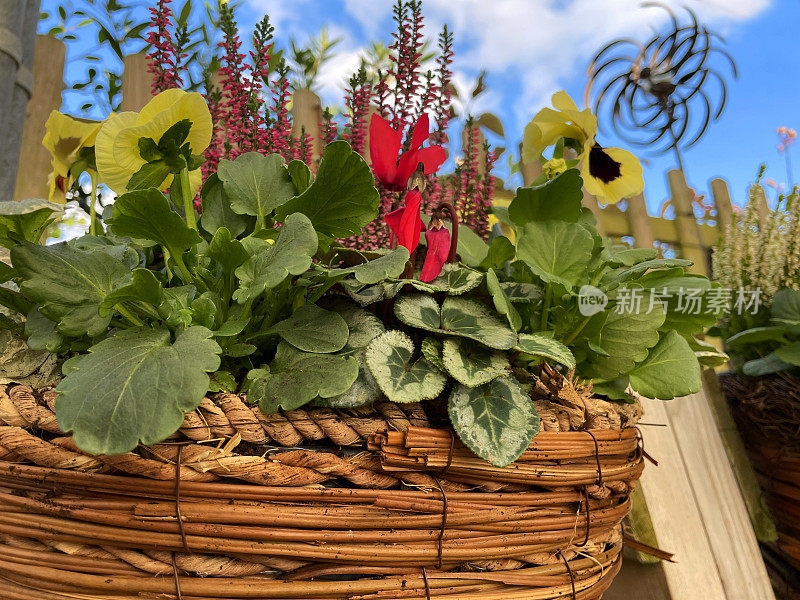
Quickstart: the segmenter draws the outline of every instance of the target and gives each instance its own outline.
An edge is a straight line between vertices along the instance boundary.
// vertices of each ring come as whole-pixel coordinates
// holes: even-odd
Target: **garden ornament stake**
[[[681,25],[675,13],[666,5],[659,2],[644,2],[642,7],[661,7],[670,14],[671,30],[656,35],[644,44],[632,39],[618,39],[608,44],[597,53],[587,71],[588,79],[584,101],[589,104],[593,90],[597,90],[594,106],[595,114],[611,107],[611,124],[617,134],[631,144],[654,148],[658,153],[673,149],[679,168],[683,170],[680,148],[689,148],[700,139],[711,121],[719,118],[726,104],[727,94],[722,65],[716,65],[715,54],[728,65],[733,76],[737,76],[736,66],[731,56],[718,45],[722,38],[699,23],[693,10],[684,7],[690,18],[690,24]]]

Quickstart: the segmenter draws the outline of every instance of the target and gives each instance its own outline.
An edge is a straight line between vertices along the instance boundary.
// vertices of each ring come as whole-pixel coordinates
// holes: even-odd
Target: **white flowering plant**
[[[732,223],[725,231],[714,253],[714,277],[723,289],[735,291],[740,297],[744,294],[758,295],[759,303],[748,310],[728,310],[709,333],[725,339],[733,367],[745,375],[758,376],[800,368],[800,195],[796,188],[790,194],[780,196],[775,210],[768,209],[766,196],[761,181],[764,170],[763,166],[756,181],[750,188],[748,202],[742,213],[735,215]]]

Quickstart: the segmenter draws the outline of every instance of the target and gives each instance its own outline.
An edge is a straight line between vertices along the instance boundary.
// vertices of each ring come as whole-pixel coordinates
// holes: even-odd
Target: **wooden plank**
[[[710,181],[710,186],[717,213],[717,217],[718,225],[722,231],[732,224],[732,204],[727,183],[722,179],[716,178]]]
[[[520,164],[520,170],[523,180],[523,186],[530,186],[542,173],[542,167],[539,161],[529,162],[523,162],[521,159]],[[522,154],[522,142],[519,145],[520,157]]]
[[[705,528],[705,524],[695,499],[695,495],[676,436],[675,426],[670,423],[666,402],[642,398],[642,403],[646,413],[645,422],[668,426],[642,426],[645,448],[659,463],[658,468],[648,463],[640,480],[661,549],[675,554],[675,563],[662,563],[669,599],[677,600],[728,600]],[[692,399],[678,399],[670,402],[677,405],[691,403]],[[698,436],[699,443],[706,437],[707,431]],[[640,597],[634,594],[631,599]]]
[[[120,106],[120,111],[140,111],[152,97],[151,90],[152,76],[147,70],[147,58],[145,52],[130,54],[124,57],[124,68],[122,76],[122,98]]]
[[[614,211],[603,209],[600,216],[606,236],[620,237],[632,235],[627,214],[618,210]],[[678,244],[677,222],[673,219],[649,216],[647,219],[654,238],[656,240],[672,244]],[[719,239],[719,229],[699,222],[698,227],[700,233],[703,247],[713,247]]]
[[[292,98],[292,121],[293,135],[299,140],[303,131],[311,137],[313,158],[320,158],[322,151],[322,144],[320,126],[322,119],[322,108],[320,99],[311,89],[299,88],[294,91]]]
[[[680,256],[693,261],[693,265],[686,270],[693,272],[708,275],[710,270],[708,255],[697,226],[697,222],[694,215],[690,191],[686,183],[684,175],[680,170],[670,170],[667,175],[671,196],[672,205],[674,209],[678,236],[680,243]]]
[[[25,165],[24,172],[17,176],[14,198],[18,200],[29,198],[47,198],[49,191],[48,179],[51,169],[51,157],[49,151],[43,146],[42,141],[45,134],[45,124],[51,112],[60,109],[62,101],[63,76],[66,47],[62,41],[48,35],[39,35],[37,38],[34,59],[34,79],[33,96],[27,105],[19,160],[21,165]]]
[[[648,217],[644,195],[641,193],[627,200],[627,204],[626,213],[630,230],[634,239],[634,246],[638,248],[653,248],[655,242]]]
[[[662,404],[676,442],[702,523],[702,529],[689,528],[678,518],[673,523],[673,529],[690,529],[697,543],[700,532],[704,530],[718,576],[728,600],[774,600],[774,595],[747,512],[705,392]],[[648,507],[654,508],[648,494]],[[665,566],[668,577],[671,565]],[[663,532],[657,528],[660,537]]]
[[[720,385],[716,370],[709,368],[703,371],[704,389],[727,455],[750,518],[750,521],[757,539],[762,542],[774,542],[777,538],[776,526],[768,509],[754,469],[750,461],[737,427],[731,414],[729,406]]]

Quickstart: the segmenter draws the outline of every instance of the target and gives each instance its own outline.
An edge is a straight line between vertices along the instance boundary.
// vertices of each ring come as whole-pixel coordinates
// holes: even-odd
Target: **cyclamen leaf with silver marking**
[[[505,350],[513,348],[517,342],[517,335],[483,305],[475,301],[459,297],[446,297],[441,308],[433,297],[419,294],[402,297],[396,301],[394,308],[395,315],[404,323],[409,326],[445,335],[454,335],[475,340],[491,348]]]
[[[402,403],[418,402],[436,397],[443,391],[447,377],[423,357],[414,358],[414,344],[409,336],[399,331],[388,331],[374,339],[366,351],[367,364],[381,389],[391,401]]]
[[[469,340],[461,338],[449,338],[443,341],[442,361],[448,373],[458,382],[469,387],[476,387],[484,384],[508,372],[510,365],[505,355],[501,352],[490,350]]]
[[[459,384],[455,385],[449,399],[448,410],[451,422],[459,437],[472,451],[495,466],[504,467],[513,462],[523,454],[540,430],[540,419],[532,401],[517,380],[509,376],[501,376],[480,387],[472,388]]]

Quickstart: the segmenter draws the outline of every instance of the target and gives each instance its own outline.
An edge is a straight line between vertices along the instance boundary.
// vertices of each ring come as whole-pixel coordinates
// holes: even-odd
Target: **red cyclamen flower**
[[[424,166],[425,175],[430,175],[436,172],[446,158],[446,150],[440,146],[430,146],[422,149],[422,144],[429,138],[429,122],[427,114],[423,114],[414,127],[409,149],[402,153],[402,129],[396,130],[383,118],[376,113],[371,118],[369,134],[370,155],[373,171],[380,182],[386,189],[395,191],[405,189],[409,178],[421,162]]]
[[[427,252],[420,276],[420,281],[427,282],[434,280],[441,273],[443,266],[447,260],[450,252],[451,238],[450,233],[443,223],[440,219],[433,219],[425,234],[427,246]]]
[[[411,190],[406,194],[404,206],[385,215],[385,220],[391,231],[397,238],[400,245],[406,247],[411,254],[418,245],[421,231],[426,230],[421,218],[421,202],[422,198],[419,190]]]

